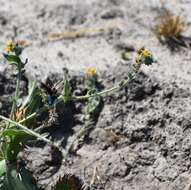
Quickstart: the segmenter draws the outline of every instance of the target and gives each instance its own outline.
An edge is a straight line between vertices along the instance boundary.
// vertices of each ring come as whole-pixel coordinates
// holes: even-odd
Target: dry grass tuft
[[[177,38],[181,37],[183,32],[185,31],[186,23],[184,19],[180,16],[177,16],[168,11],[166,11],[161,17],[159,24],[155,27],[155,30],[156,34],[162,37],[167,38]]]
[[[191,48],[191,38],[187,36],[184,36],[183,33],[185,30],[187,25],[183,17],[174,15],[170,11],[166,10],[164,10],[160,16],[160,22],[155,26],[154,31],[158,37],[161,43],[166,44],[167,44],[172,51],[177,50],[178,50],[182,47],[187,48]]]

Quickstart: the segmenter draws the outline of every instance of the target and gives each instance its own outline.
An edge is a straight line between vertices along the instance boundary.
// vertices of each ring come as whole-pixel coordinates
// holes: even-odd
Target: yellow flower
[[[143,46],[142,48],[141,48],[137,51],[136,62],[136,63],[141,64],[139,63],[144,63],[146,65],[150,65],[154,62],[152,53],[144,48]]]
[[[142,54],[142,53],[145,49],[146,48],[142,47],[137,50],[137,54],[140,54],[138,55]]]
[[[9,53],[13,51],[14,47],[13,41],[11,40],[9,41],[8,41],[7,45],[5,50],[6,50],[7,53]]]
[[[140,55],[145,58],[152,57],[152,56],[151,52],[147,50],[143,47],[139,49],[138,48],[137,54]]]
[[[143,50],[142,53],[143,57],[145,58],[152,57],[152,56],[151,52],[147,50]]]
[[[87,76],[92,76],[90,77],[95,76],[97,75],[97,71],[96,68],[92,67],[90,69],[89,67],[86,71]]]

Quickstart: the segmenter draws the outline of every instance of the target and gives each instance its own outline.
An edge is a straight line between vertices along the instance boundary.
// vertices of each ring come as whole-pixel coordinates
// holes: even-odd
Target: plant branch
[[[45,142],[49,144],[54,147],[59,149],[60,147],[48,139],[44,137],[30,129],[29,129],[25,126],[17,122],[5,117],[1,115],[0,114],[0,119],[4,120],[15,125],[19,127],[30,134],[39,139],[40,139]]]
[[[25,118],[18,122],[18,123],[22,124],[31,119],[32,119],[42,112],[47,110],[49,108],[46,107],[42,107],[44,108],[41,108],[37,111],[31,114]]]
[[[131,80],[134,79],[134,78],[138,72],[140,68],[140,65],[137,65],[139,66],[135,68],[133,64],[132,67],[131,67],[126,80],[122,80],[116,85],[115,86],[108,89],[104,90],[100,92],[98,92],[91,94],[87,94],[83,96],[75,96],[74,95],[73,100],[77,101],[89,99],[89,98],[97,96],[104,96],[106,94],[119,90],[122,88],[123,88],[128,85]]]
[[[36,112],[35,112],[31,114],[25,118],[18,122],[19,123],[21,124],[35,117],[35,115],[36,117],[38,113]]]
[[[92,127],[91,124],[93,123],[90,123],[90,124],[80,129],[80,130],[71,142],[66,150],[65,157],[65,159],[72,150],[76,141],[78,141],[85,133],[86,135],[86,132]]]
[[[13,119],[15,119],[15,112],[17,104],[17,101],[19,97],[20,84],[21,78],[21,69],[18,65],[18,73],[16,85],[15,95],[13,101],[11,112],[10,118]]]

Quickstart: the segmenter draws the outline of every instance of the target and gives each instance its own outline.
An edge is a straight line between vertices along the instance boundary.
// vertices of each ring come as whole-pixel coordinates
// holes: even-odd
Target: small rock
[[[167,159],[160,157],[162,158],[160,158],[155,162],[156,168],[154,169],[154,173],[155,177],[161,181],[165,182],[166,181],[173,181],[178,175],[178,171],[174,168],[169,165],[166,160]]]
[[[118,9],[110,9],[112,10],[108,10],[101,15],[101,18],[104,19],[111,19],[119,17],[123,17],[124,15],[122,11]]]

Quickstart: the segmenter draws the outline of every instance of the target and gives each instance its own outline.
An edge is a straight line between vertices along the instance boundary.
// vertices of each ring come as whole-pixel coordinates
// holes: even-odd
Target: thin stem
[[[76,141],[79,141],[81,137],[89,131],[92,126],[92,122],[88,122],[88,124],[82,128],[80,130],[71,142],[66,150],[65,157],[67,157],[67,156],[73,148]]]
[[[27,121],[35,117],[42,112],[47,110],[49,108],[46,107],[42,107],[44,108],[41,108],[37,111],[31,114],[25,118],[18,122],[18,123],[22,124]]]
[[[23,123],[35,117],[36,115],[37,117],[37,112],[35,112],[33,113],[20,121],[18,123],[22,124]]]
[[[83,100],[93,97],[98,96],[102,96],[109,93],[119,89],[120,88],[121,88],[118,83],[117,85],[113,87],[97,93],[89,94],[88,94],[84,96],[74,96],[73,99],[77,101],[82,100]]]
[[[16,85],[15,95],[13,101],[13,105],[12,106],[10,118],[13,119],[15,119],[15,112],[17,104],[17,101],[19,97],[20,84],[21,78],[21,69],[18,65],[18,73]]]
[[[141,66],[141,62],[134,62],[136,63],[132,64],[129,72],[127,75],[127,79],[125,80],[120,81],[117,85],[108,89],[104,90],[100,92],[98,92],[91,94],[87,94],[83,96],[74,96],[73,95],[72,100],[77,101],[85,100],[90,98],[93,97],[98,96],[102,96],[111,92],[116,91],[128,85],[129,82],[133,79],[134,79],[134,78],[138,72]],[[62,93],[57,99],[59,101],[65,100],[64,99],[64,97]]]
[[[127,76],[128,78],[125,80],[120,81],[118,84],[113,87],[110,88],[97,93],[89,94],[82,96],[74,96],[73,99],[77,101],[81,100],[85,100],[95,96],[102,96],[111,92],[113,92],[125,87],[125,85],[126,87],[133,78],[134,80],[134,78],[138,72],[140,68],[140,66],[135,69],[133,65],[132,68],[131,67],[130,71]]]
[[[120,82],[115,86],[108,89],[104,90],[103,91],[91,94],[89,94],[82,96],[73,96],[72,100],[73,99],[75,101],[85,100],[90,98],[93,97],[98,96],[102,96],[111,92],[118,90],[123,87],[127,85],[128,84],[130,80],[128,78],[127,80],[123,80],[123,84],[121,83],[122,81]],[[58,101],[63,99],[63,95],[61,95],[58,97]]]
[[[30,129],[23,125],[17,122],[5,117],[1,115],[0,114],[0,119],[4,120],[17,126],[24,130],[30,134],[38,138],[51,145],[57,148],[58,148],[58,146],[48,139],[44,137]]]

